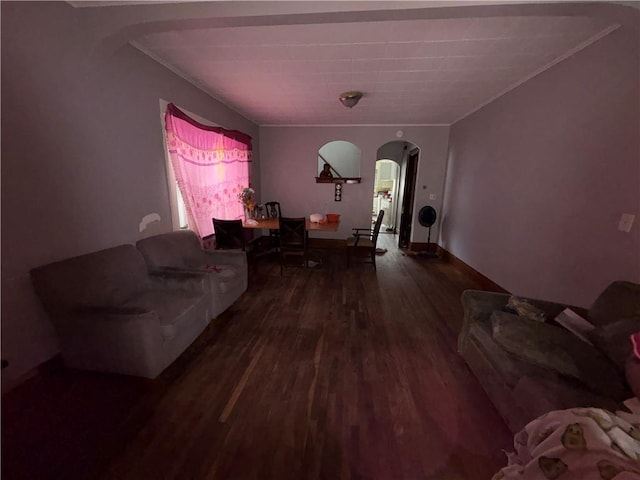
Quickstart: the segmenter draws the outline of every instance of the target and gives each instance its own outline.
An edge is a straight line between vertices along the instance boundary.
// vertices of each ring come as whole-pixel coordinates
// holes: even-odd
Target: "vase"
[[[244,208],[244,212],[245,222],[249,220],[251,220],[255,219],[255,209],[251,209],[245,205]]]

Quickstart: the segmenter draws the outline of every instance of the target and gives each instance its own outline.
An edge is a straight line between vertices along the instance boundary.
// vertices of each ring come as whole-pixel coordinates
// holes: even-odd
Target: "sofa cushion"
[[[200,307],[202,301],[206,300],[205,296],[201,294],[164,290],[157,290],[145,292],[127,302],[124,306],[129,307],[140,307],[150,311],[156,311],[158,315],[162,337],[166,340],[171,340],[182,330],[191,328],[191,323],[198,326],[201,322],[202,310]]]
[[[631,355],[632,349],[632,343],[629,337],[634,333],[640,331],[640,315],[622,319],[612,323],[600,325],[588,333],[589,340],[603,353],[613,362],[617,365],[620,370],[624,370],[627,358]]]
[[[212,286],[213,290],[225,294],[232,290],[234,286],[243,281],[245,268],[234,265],[211,265],[207,264],[199,267],[199,270],[208,272],[213,281]]]
[[[496,310],[491,317],[493,337],[502,348],[534,364],[556,371],[565,376],[577,379],[593,390],[603,395],[618,399],[628,394],[620,373],[610,361],[594,347],[580,340],[568,331],[554,325],[540,322]]]
[[[478,367],[490,373],[493,383],[512,388],[516,385],[523,375],[528,375],[532,376],[549,374],[550,370],[544,368],[538,365],[531,363],[501,347],[492,335],[491,324],[488,322],[479,322],[472,325],[470,330],[468,343],[466,347],[472,348],[478,352],[479,358],[482,358],[483,365]],[[466,350],[461,352],[466,359],[467,354]]]
[[[199,257],[201,253],[201,246],[197,236],[192,230],[182,230],[153,236],[140,240],[136,243],[136,247],[140,250],[146,262],[149,266],[154,268],[163,267],[183,268],[196,265],[199,261]]]
[[[90,305],[97,306],[119,305],[134,295],[150,288],[150,282],[144,258],[133,245],[122,245],[111,248],[63,260],[33,269],[31,275],[34,286],[43,303],[49,312],[57,312],[80,306]]]

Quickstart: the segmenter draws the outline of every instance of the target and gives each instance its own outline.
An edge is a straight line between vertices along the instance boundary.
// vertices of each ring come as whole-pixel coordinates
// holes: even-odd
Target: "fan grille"
[[[419,212],[418,219],[420,224],[425,227],[431,227],[435,222],[437,217],[436,212],[434,208],[430,206],[423,206]]]

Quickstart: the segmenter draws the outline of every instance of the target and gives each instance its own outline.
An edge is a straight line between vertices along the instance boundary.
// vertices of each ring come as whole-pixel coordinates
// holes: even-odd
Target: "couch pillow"
[[[505,311],[534,320],[544,322],[545,320],[545,313],[530,303],[525,299],[514,296],[510,296],[507,304],[505,307]]]
[[[618,371],[608,358],[592,346],[582,341],[569,332],[560,327],[495,310],[491,317],[493,337],[502,348],[530,363],[553,370],[565,376],[577,379],[592,390],[604,396],[622,400],[628,395],[622,376],[622,370]]]
[[[601,325],[597,327],[588,333],[588,337],[595,347],[608,357],[622,370],[624,370],[626,361],[632,351],[632,345],[630,337],[633,333],[640,331],[640,316],[632,316],[612,323]]]

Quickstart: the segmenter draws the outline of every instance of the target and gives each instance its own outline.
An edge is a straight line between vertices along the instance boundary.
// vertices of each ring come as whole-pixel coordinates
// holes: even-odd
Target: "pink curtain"
[[[212,218],[231,219],[243,218],[243,207],[237,198],[243,189],[249,186],[249,174],[251,158],[251,137],[241,132],[203,125],[189,117],[172,104],[168,104],[165,118],[168,151],[178,185],[185,204],[189,226],[202,238],[213,233]]]

